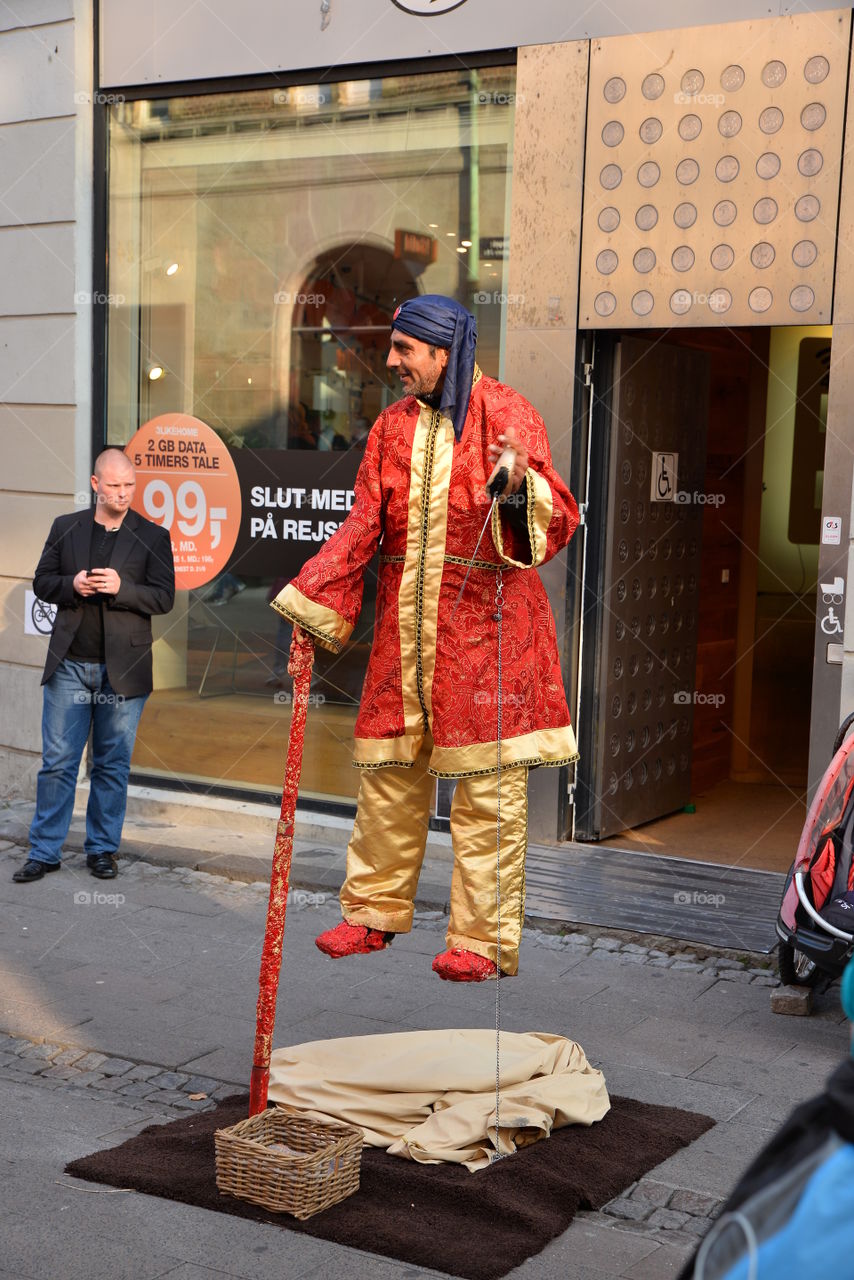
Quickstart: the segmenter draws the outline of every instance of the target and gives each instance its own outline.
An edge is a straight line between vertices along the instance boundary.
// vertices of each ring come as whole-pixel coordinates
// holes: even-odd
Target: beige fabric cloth
[[[319,1119],[345,1122],[363,1128],[367,1143],[422,1163],[463,1163],[471,1172],[486,1165],[495,1149],[495,1091],[496,1059],[494,1030],[445,1029],[317,1041],[275,1050],[271,1059],[269,1100]],[[551,1130],[572,1123],[591,1124],[606,1115],[610,1105],[603,1074],[590,1066],[580,1045],[563,1037],[539,1032],[501,1033],[500,1151],[507,1153],[550,1134]]]

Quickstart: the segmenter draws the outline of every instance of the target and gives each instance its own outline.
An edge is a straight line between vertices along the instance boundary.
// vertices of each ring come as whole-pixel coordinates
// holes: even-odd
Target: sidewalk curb
[[[148,863],[170,869],[206,872],[237,883],[269,882],[275,831],[274,818],[260,826],[255,820],[252,831],[246,835],[209,824],[196,826],[129,815],[125,825],[120,860]],[[762,952],[743,947],[733,947],[581,919],[542,914],[531,908],[533,893],[529,892],[524,927],[559,937],[585,936],[593,940],[612,938],[622,945],[635,944],[660,952],[660,964],[701,964],[704,959],[728,958],[734,967],[761,969],[776,978],[775,951]],[[305,835],[295,838],[290,887],[311,893],[337,894],[344,875],[349,823],[342,825],[339,845]],[[416,910],[449,914],[451,870],[450,846],[435,849],[431,840],[422,868],[415,900]],[[0,838],[26,850],[32,803],[17,801],[0,810]],[[85,837],[83,813],[77,810],[64,846],[67,851],[82,855]],[[175,841],[190,831],[198,836],[197,844],[182,844]],[[320,814],[317,834],[333,835]],[[303,815],[302,828],[312,831],[311,815]]]

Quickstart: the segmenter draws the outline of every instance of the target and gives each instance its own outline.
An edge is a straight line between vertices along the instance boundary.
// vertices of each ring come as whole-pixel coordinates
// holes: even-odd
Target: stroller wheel
[[[783,985],[814,987],[822,976],[821,971],[818,967],[806,954],[790,944],[780,943],[778,954],[778,963],[780,978]]]

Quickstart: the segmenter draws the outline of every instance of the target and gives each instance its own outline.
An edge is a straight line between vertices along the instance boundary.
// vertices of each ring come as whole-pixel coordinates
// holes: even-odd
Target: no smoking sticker
[[[233,551],[241,519],[241,494],[235,467],[228,449],[212,428],[192,415],[178,413],[160,415],[142,426],[124,449],[136,467],[137,487],[133,506],[140,514],[170,530],[177,589],[194,589],[210,581],[222,571]]]

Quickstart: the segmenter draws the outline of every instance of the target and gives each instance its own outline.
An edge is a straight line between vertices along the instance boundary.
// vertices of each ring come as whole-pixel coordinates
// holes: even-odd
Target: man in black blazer
[[[168,613],[174,602],[174,568],[169,532],[131,510],[136,482],[133,464],[119,448],[107,448],[98,456],[91,481],[95,508],[55,519],[34,576],[34,591],[40,599],[58,606],[43,676],[43,764],[38,776],[36,810],[30,830],[28,859],[12,878],[24,884],[60,868],[62,848],[72,816],[76,783],[82,752],[92,731],[92,763],[84,849],[91,874],[107,880],[117,876],[116,858],[124,819],[131,756],[142,708],[152,688],[151,615]]]

